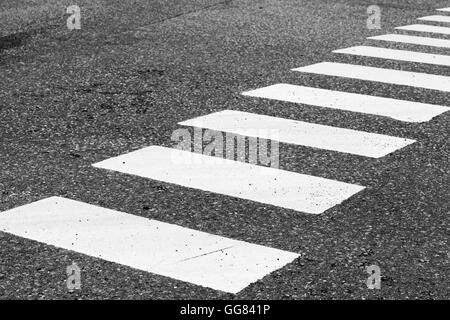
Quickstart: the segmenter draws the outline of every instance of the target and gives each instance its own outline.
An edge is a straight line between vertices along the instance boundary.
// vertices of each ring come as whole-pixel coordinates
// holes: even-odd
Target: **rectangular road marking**
[[[387,35],[382,35],[370,37],[366,39],[394,42],[404,43],[418,45],[430,46],[435,47],[446,48],[450,48],[450,40],[446,39],[442,39],[426,37],[415,36],[396,34],[385,34]]]
[[[450,28],[448,27],[444,27],[428,25],[418,24],[413,24],[415,25],[411,25],[396,27],[395,29],[411,31],[424,32],[431,33],[435,33],[447,35],[450,35]]]
[[[299,256],[298,254],[227,238],[129,214],[59,197],[52,197],[0,213],[0,230],[22,237],[123,265],[221,291],[237,293],[250,284],[291,262]]]
[[[247,96],[250,96],[311,105],[316,106],[383,116],[406,122],[422,122],[431,120],[434,117],[450,110],[450,108],[442,106],[373,96],[321,89],[287,84],[277,84],[270,86],[242,93]]]
[[[178,123],[182,125],[205,128],[218,131],[224,131],[246,136],[258,137],[265,139],[272,139],[270,132],[276,132],[276,140],[281,142],[353,154],[368,157],[379,158],[415,142],[416,141],[412,140],[384,135],[305,122],[244,112],[229,110],[225,110]]]
[[[105,160],[94,165],[95,167],[112,170],[174,184],[263,203],[313,214],[320,214],[364,189],[364,187],[323,178],[307,175],[225,159],[221,159],[217,162],[218,158],[176,149],[157,146],[151,146],[130,153]],[[188,161],[184,161],[188,155]]]
[[[418,18],[418,20],[429,21],[435,22],[439,22],[450,23],[450,16],[436,15],[430,15],[432,16],[427,16]]]
[[[438,75],[413,72],[364,66],[358,65],[338,63],[328,62],[323,62],[294,69],[292,70],[295,71],[348,78],[392,84],[416,87],[441,91],[450,92],[450,77]]]
[[[354,55],[372,57],[378,58],[412,62],[424,63],[428,64],[450,66],[450,56],[446,55],[442,55],[425,53],[412,51],[400,50],[385,48],[365,46],[356,46],[354,47],[346,48],[333,51],[333,52],[337,53]]]

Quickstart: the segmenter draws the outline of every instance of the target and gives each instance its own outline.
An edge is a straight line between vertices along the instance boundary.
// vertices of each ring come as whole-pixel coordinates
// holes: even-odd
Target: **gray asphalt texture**
[[[350,0],[184,0],[79,0],[75,1],[2,0],[0,8],[0,212],[55,195],[236,239],[299,253],[300,258],[235,295],[220,292],[112,263],[7,234],[0,234],[0,299],[43,299],[449,299],[450,232],[449,202],[450,112],[424,123],[405,123],[381,117],[242,96],[241,92],[281,82],[430,103],[449,105],[449,94],[430,90],[294,72],[289,69],[324,61],[343,62],[450,76],[450,69],[445,67],[332,54],[332,50],[363,44],[449,54],[448,50],[369,41],[365,37],[394,32],[394,27],[414,23],[416,18],[437,13],[435,8],[450,7],[450,1]],[[151,145],[172,146],[171,133],[178,128],[177,122],[224,109],[238,110],[415,139],[417,143],[378,159],[285,144],[280,145],[280,169],[368,186],[366,190],[320,215],[308,215],[272,206],[94,168],[93,163]],[[82,268],[82,290],[69,293],[66,287],[66,268],[73,260]],[[66,26],[66,6],[78,4],[82,10],[82,29],[70,31]],[[367,30],[367,6],[377,3],[382,9],[382,30]],[[382,274],[382,290],[368,290],[366,265],[379,264]]]

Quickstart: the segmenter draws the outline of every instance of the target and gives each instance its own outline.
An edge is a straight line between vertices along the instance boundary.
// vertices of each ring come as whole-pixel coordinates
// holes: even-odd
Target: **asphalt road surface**
[[[388,34],[450,39],[450,34],[394,29],[410,24],[450,27],[448,22],[416,20],[425,16],[450,14],[435,9],[450,7],[450,1],[438,0],[294,0],[32,0],[4,0],[0,1],[0,212],[57,196],[119,212],[118,221],[127,214],[181,227],[172,237],[181,237],[186,228],[219,236],[218,241],[246,241],[250,254],[257,245],[296,255],[235,292],[189,280],[189,270],[177,276],[137,267],[137,261],[122,257],[141,247],[157,257],[162,253],[137,237],[127,251],[118,254],[120,263],[103,254],[87,254],[75,244],[73,250],[26,235],[38,226],[37,238],[52,235],[55,220],[64,225],[57,211],[46,223],[32,215],[45,214],[51,209],[14,211],[23,233],[9,229],[5,213],[0,216],[0,298],[6,299],[308,299],[446,299],[450,298],[449,202],[450,112],[440,112],[426,121],[404,121],[379,114],[248,96],[241,93],[282,83],[385,98],[449,107],[450,62],[443,57],[425,56],[436,62],[409,61],[414,56],[406,53],[406,61],[332,52],[339,49],[363,45],[450,56],[450,47],[411,44],[366,38]],[[415,140],[378,158],[356,154],[372,144],[370,139],[353,153],[303,142],[279,144],[279,170],[366,187],[317,214],[271,203],[272,196],[253,201],[254,194],[240,197],[240,182],[231,196],[216,191],[226,173],[219,165],[211,169],[207,188],[191,187],[171,181],[96,167],[93,164],[150,146],[173,147],[172,133],[182,127],[179,122],[225,110],[231,110],[359,131]],[[104,219],[94,225],[65,225],[68,233],[89,232],[94,238],[88,249],[121,246],[124,230]],[[322,62],[340,63],[404,71],[415,85],[405,85],[390,73],[375,81],[366,77],[379,76],[379,69],[362,69],[357,75],[339,76],[354,69],[331,64],[315,72],[291,71]],[[81,29],[68,29],[66,7],[77,4],[81,9]],[[67,268],[74,262],[80,267],[81,288],[68,291]],[[380,29],[367,28],[368,6],[375,4],[381,8]],[[381,269],[381,288],[369,289],[367,266],[376,265]],[[145,157],[140,164],[152,174],[172,172],[168,162],[147,163]],[[245,271],[252,261],[233,259],[235,269]],[[188,184],[204,176],[187,169]],[[235,280],[236,274],[223,272],[225,283]],[[147,219],[128,219],[140,229]],[[172,242],[170,231],[162,235],[160,242]],[[194,258],[190,258],[194,268],[208,267]],[[272,186],[262,174],[254,180]],[[301,185],[299,193],[309,191],[312,185]],[[318,195],[311,191],[302,206]],[[422,79],[417,73],[442,76]],[[75,205],[68,218],[80,212]],[[414,119],[416,112],[406,112]]]

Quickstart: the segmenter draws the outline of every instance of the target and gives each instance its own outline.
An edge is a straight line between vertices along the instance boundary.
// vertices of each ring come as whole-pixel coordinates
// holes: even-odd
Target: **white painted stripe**
[[[450,28],[446,27],[431,26],[426,24],[413,24],[408,26],[396,27],[395,29],[411,31],[423,32],[436,33],[449,35],[450,33]]]
[[[59,197],[52,197],[0,213],[0,229],[5,232],[51,245],[142,270],[226,292],[236,293],[249,285],[297,258],[298,254],[235,240],[170,224]]]
[[[229,132],[241,135],[261,138],[275,140],[272,136],[274,131],[276,134],[276,140],[281,142],[347,153],[369,157],[379,158],[415,142],[416,141],[412,140],[384,135],[305,122],[231,110],[225,110],[178,123],[182,125],[212,129],[212,130]]]
[[[303,72],[325,75],[342,77],[370,81],[423,88],[428,89],[450,92],[450,77],[446,76],[436,75],[421,73],[397,70],[372,67],[357,65],[329,62],[324,62],[294,69],[292,70]]]
[[[427,16],[418,18],[418,20],[429,21],[435,22],[439,22],[450,23],[450,16],[436,15],[430,15],[432,16]]]
[[[444,27],[428,25],[418,24],[413,24],[415,25],[411,25],[396,27],[395,29],[403,30],[420,32],[435,33],[447,35],[450,35],[450,28],[448,27]]]
[[[450,56],[446,55],[442,55],[425,53],[412,51],[400,50],[385,48],[365,46],[358,46],[332,51],[337,53],[371,57],[395,60],[412,62],[425,63],[429,64],[438,65],[450,66]]]
[[[286,84],[278,84],[242,93],[249,96],[272,99],[289,102],[307,104],[315,106],[331,108],[336,109],[363,113],[389,117],[397,120],[409,122],[421,122],[428,121],[438,115],[450,110],[450,108],[442,106],[394,99],[374,96],[336,91]]]
[[[450,12],[450,8],[439,8],[441,9],[436,9],[437,11]]]
[[[216,163],[217,158],[196,153],[157,146],[151,146],[127,154],[105,160],[94,165],[95,167],[107,169],[193,188],[245,199],[308,213],[319,214],[347,199],[358,192],[364,189],[364,187],[323,178],[300,174],[268,167],[259,166],[221,158],[221,164]],[[185,157],[189,157],[189,161],[179,161]]]
[[[426,37],[415,36],[396,34],[385,34],[387,35],[382,35],[370,37],[366,39],[394,42],[404,43],[418,45],[446,48],[450,48],[450,40],[446,39],[442,39]]]

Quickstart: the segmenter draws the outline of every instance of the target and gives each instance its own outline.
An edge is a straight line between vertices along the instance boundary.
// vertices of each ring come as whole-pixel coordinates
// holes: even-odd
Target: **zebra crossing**
[[[422,88],[446,92],[450,92],[450,77],[446,76],[434,75],[429,74],[405,71],[372,67],[332,62],[323,62],[307,66],[293,69],[291,70],[295,71],[323,75],[355,79],[367,81],[380,82],[384,83]]]
[[[435,65],[446,66],[450,66],[450,56],[444,55],[424,53],[414,51],[400,50],[376,47],[362,46],[356,46],[354,47],[346,48],[332,51],[335,53],[346,54],[359,56],[363,56],[377,58],[394,60],[401,61],[421,63]]]
[[[443,106],[395,99],[376,96],[371,96],[353,93],[287,84],[282,83],[273,85],[266,87],[245,92],[243,94],[249,96],[315,106],[380,116],[406,122],[425,122],[449,110],[450,108]]]
[[[412,25],[397,27],[394,29],[419,32],[436,33],[440,34],[449,35],[450,33],[450,28],[446,27],[435,26],[418,24],[413,24],[415,25]]]
[[[369,37],[366,39],[384,41],[397,43],[401,43],[415,45],[419,45],[428,46],[447,49],[450,48],[450,40],[444,39],[417,36],[398,34],[385,34],[387,35],[382,35]]]
[[[4,231],[23,237],[142,270],[227,292],[236,293],[251,283],[297,258],[297,254],[213,235],[171,224],[165,223],[72,200],[59,197],[50,197],[19,208],[4,212],[0,216],[0,223]]]
[[[419,18],[417,19],[420,20],[424,21],[437,22],[450,23],[450,18],[449,16],[435,15],[430,15],[432,16],[427,16]]]
[[[277,140],[280,142],[334,151],[375,158],[379,158],[415,142],[414,140],[394,137],[378,134],[316,124],[300,121],[279,118],[245,112],[227,110],[178,123],[183,125],[195,127],[201,126],[205,128],[219,131],[223,131],[266,139],[272,138],[267,130],[265,135],[263,129],[274,131],[277,133]],[[253,134],[244,128],[250,128],[254,129]]]
[[[224,159],[218,163],[217,159],[213,157],[181,150],[156,146],[151,146],[127,154],[105,160],[93,165],[98,168],[107,169],[197,189],[203,190],[250,200],[314,214],[319,214],[339,203],[354,194],[364,189],[363,187],[322,178],[310,176],[273,168],[260,166],[232,160]],[[182,159],[189,155],[189,160],[176,163],[173,159]]]
[[[0,230],[11,234],[167,277],[234,294],[294,260],[300,255],[295,253],[235,240],[81,202],[59,197],[52,197],[3,212],[0,216]],[[125,154],[117,156],[92,164],[100,170],[109,170],[260,203],[267,204],[308,214],[321,214],[365,190],[364,186],[228,159],[219,159],[208,155],[159,146],[150,146]],[[261,139],[272,138],[265,130],[276,130],[278,142],[349,154],[376,159],[401,150],[415,143],[414,139],[353,130],[301,121],[232,110],[226,110],[178,122],[182,126],[214,130]],[[269,99],[391,118],[399,121],[415,123],[426,122],[450,109],[446,106],[279,83],[243,92],[243,96],[259,99]],[[450,77],[445,76],[332,62],[323,62],[292,69],[297,72],[422,88],[450,92]],[[450,56],[366,46],[359,46],[332,51],[336,53],[446,66],[450,65]],[[398,34],[387,34],[367,39],[446,48],[450,48],[450,40]],[[448,28],[417,24],[395,28],[404,31],[425,32],[448,34]],[[450,16],[437,15],[418,18],[422,21],[450,23]],[[450,12],[450,8],[441,8],[440,12]]]

